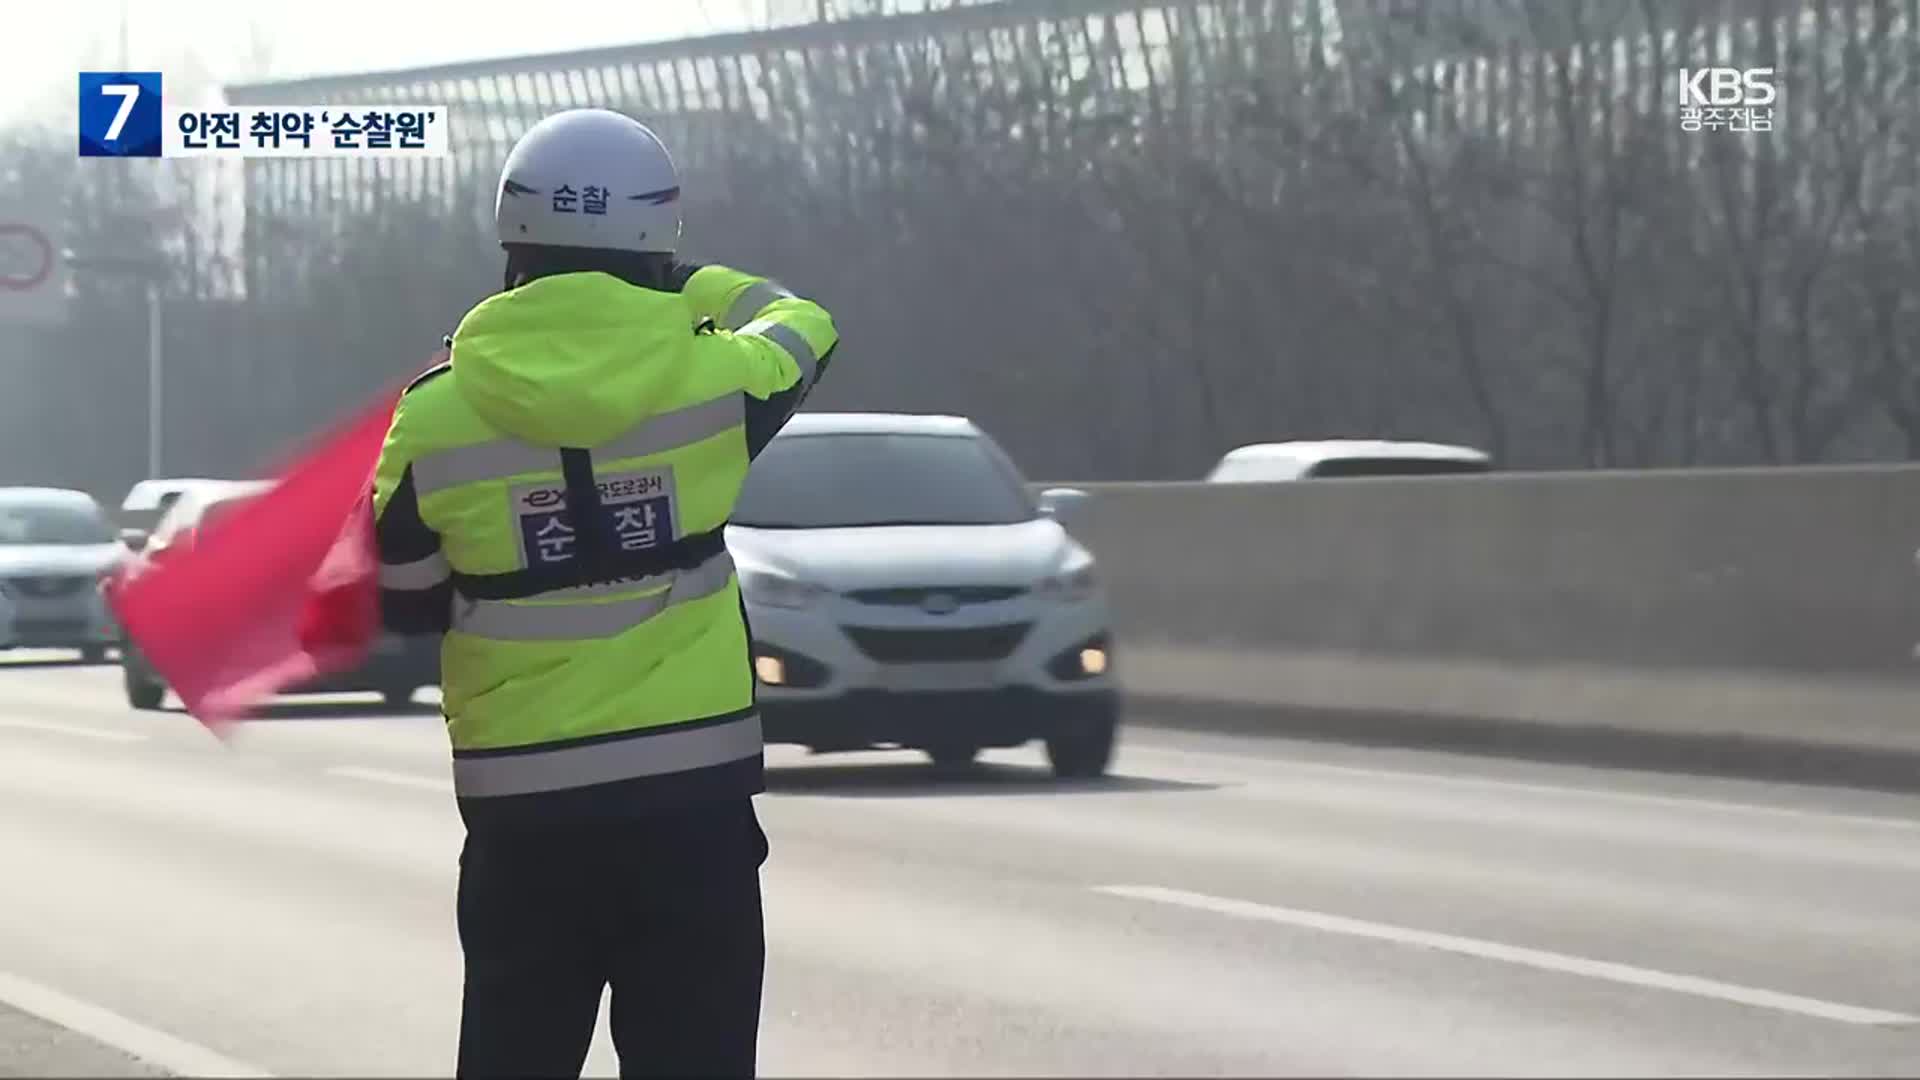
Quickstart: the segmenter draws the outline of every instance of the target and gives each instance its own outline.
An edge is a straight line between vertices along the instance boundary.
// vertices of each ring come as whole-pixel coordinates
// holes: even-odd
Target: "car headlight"
[[[1085,601],[1092,597],[1097,587],[1097,582],[1092,561],[1087,561],[1042,579],[1036,587],[1036,594],[1046,600],[1064,603],[1077,603]]]
[[[747,571],[740,574],[741,587],[749,602],[758,605],[779,608],[798,609],[808,607],[827,591],[823,587],[783,575],[759,571]]]

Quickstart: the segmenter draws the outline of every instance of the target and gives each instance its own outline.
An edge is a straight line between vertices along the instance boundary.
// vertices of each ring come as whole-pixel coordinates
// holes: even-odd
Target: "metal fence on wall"
[[[1557,184],[1590,138],[1654,141],[1669,176],[1699,173],[1717,145],[1680,131],[1675,77],[1685,65],[1770,63],[1785,89],[1774,124],[1791,133],[1828,128],[1851,101],[1912,100],[1920,0],[1713,0],[1674,5],[1645,0],[992,0],[935,10],[638,46],[228,88],[236,104],[449,104],[453,156],[437,162],[271,160],[246,164],[239,296],[227,300],[240,342],[175,345],[230,365],[172,396],[248,416],[231,435],[181,447],[181,469],[213,471],[224,454],[251,459],[406,372],[497,279],[499,260],[487,223],[498,166],[515,137],[543,114],[572,105],[607,105],[646,119],[675,147],[688,178],[689,238],[697,247],[801,280],[831,302],[861,348],[831,392],[844,405],[951,409],[981,415],[1041,472],[1112,477],[1186,468],[1213,443],[1256,428],[1267,396],[1341,423],[1405,424],[1390,396],[1434,403],[1423,430],[1475,439],[1492,404],[1463,405],[1425,388],[1442,374],[1381,369],[1367,384],[1308,394],[1324,377],[1309,371],[1272,390],[1257,370],[1236,390],[1207,387],[1210,366],[1260,340],[1269,313],[1287,324],[1328,305],[1309,296],[1259,309],[1156,326],[1154,359],[1128,358],[1127,383],[1078,394],[1132,330],[1113,330],[1115,311],[1141,307],[1127,298],[1059,318],[1109,272],[1147,298],[1184,284],[1208,249],[1194,231],[1185,264],[1146,254],[1141,267],[1114,270],[1115,230],[1209,230],[1206,244],[1237,245],[1289,211],[1368,174],[1346,156],[1384,136],[1389,168],[1420,163],[1421,146],[1473,146]],[[1575,421],[1520,398],[1594,376],[1515,372],[1507,409],[1539,415],[1537,440]],[[1256,244],[1233,272],[1284,279],[1321,270],[1280,266],[1287,254]],[[1300,347],[1307,353],[1353,350],[1362,326]],[[1396,237],[1408,228],[1361,201],[1362,226]],[[992,371],[930,390],[929,373],[975,369],[992,356]],[[1494,350],[1524,352],[1548,329],[1525,328]],[[1782,152],[1763,145],[1740,162],[1751,172]],[[1410,257],[1386,247],[1366,256],[1389,266]],[[1379,239],[1351,232],[1356,251]]]
[[[1626,90],[1608,104],[1646,112],[1675,109],[1674,78],[1680,67],[1743,55],[1772,55],[1783,32],[1823,43],[1805,61],[1871,64],[1880,53],[1852,54],[1864,38],[1911,34],[1920,2],[1818,5],[1806,10],[1744,0],[1707,0],[1681,5],[1653,32],[1645,0],[1566,5],[1567,13],[1519,0],[982,0],[924,13],[802,25],[699,39],[377,73],[236,85],[227,94],[237,104],[444,104],[452,107],[451,159],[433,162],[273,160],[252,163],[247,174],[249,215],[268,221],[370,212],[384,200],[424,201],[482,222],[499,166],[514,139],[538,118],[561,108],[602,105],[646,118],[679,151],[688,170],[720,182],[735,159],[765,153],[769,138],[794,149],[813,172],[886,168],[886,140],[914,124],[964,122],[983,102],[1072,101],[1065,122],[1171,128],[1192,133],[1195,145],[1230,151],[1229,129],[1268,99],[1303,92],[1302,72],[1335,69],[1359,47],[1395,50],[1417,91],[1420,122],[1438,131],[1472,130],[1521,145],[1556,121],[1547,99],[1555,39],[1571,35],[1568,12],[1579,8],[1612,39],[1582,41],[1573,60]],[[250,244],[249,282],[268,283],[278,251]],[[1009,132],[975,128],[968,135],[1030,139],[1043,147],[1058,131]],[[1800,95],[1785,101],[1812,116],[1816,99]]]
[[[246,173],[245,288],[250,304],[262,310],[309,303],[328,264],[314,253],[393,213],[406,215],[421,244],[453,244],[488,265],[483,238],[499,165],[515,138],[540,116],[561,108],[599,104],[643,117],[674,146],[689,177],[691,213],[728,202],[770,171],[852,193],[914,182],[925,162],[902,148],[943,138],[955,145],[1010,145],[1032,155],[1058,155],[1091,135],[1147,141],[1163,135],[1203,158],[1232,159],[1242,132],[1267,109],[1333,107],[1306,92],[1310,76],[1351,104],[1366,91],[1337,74],[1358,49],[1388,50],[1419,85],[1418,123],[1443,136],[1471,129],[1518,147],[1544,138],[1554,118],[1544,96],[1554,67],[1537,43],[1556,35],[1551,8],[1498,0],[991,0],[914,14],[801,25],[700,39],[378,73],[230,87],[236,104],[445,104],[451,106],[451,158],[432,162],[275,160],[248,163]],[[1758,47],[1775,26],[1736,0],[1686,4],[1656,40],[1644,31],[1642,3],[1590,3],[1590,19],[1613,23],[1618,37],[1603,60],[1588,42],[1589,62],[1632,88],[1615,106],[1654,110],[1667,99],[1674,55]],[[289,355],[289,369],[317,370]]]

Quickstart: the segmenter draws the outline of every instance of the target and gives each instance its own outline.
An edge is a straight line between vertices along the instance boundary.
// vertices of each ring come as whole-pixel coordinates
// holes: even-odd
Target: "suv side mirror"
[[[149,534],[145,530],[129,528],[120,530],[118,537],[119,541],[130,550],[137,553],[145,549],[150,538]]]
[[[1067,487],[1047,488],[1039,494],[1037,502],[1040,513],[1066,524],[1074,517],[1081,504],[1092,496],[1084,490]]]

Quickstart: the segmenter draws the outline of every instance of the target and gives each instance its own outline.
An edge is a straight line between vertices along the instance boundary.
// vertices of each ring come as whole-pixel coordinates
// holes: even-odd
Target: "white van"
[[[1492,460],[1486,453],[1469,447],[1423,442],[1371,440],[1323,440],[1255,444],[1238,447],[1224,455],[1205,479],[1210,483],[1269,483],[1310,479],[1484,473],[1492,470]]]

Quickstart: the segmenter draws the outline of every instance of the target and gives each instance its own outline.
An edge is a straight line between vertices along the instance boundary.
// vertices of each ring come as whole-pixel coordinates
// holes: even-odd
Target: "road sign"
[[[57,244],[47,230],[34,223],[0,217],[0,324],[57,322],[65,317],[65,271]]]

